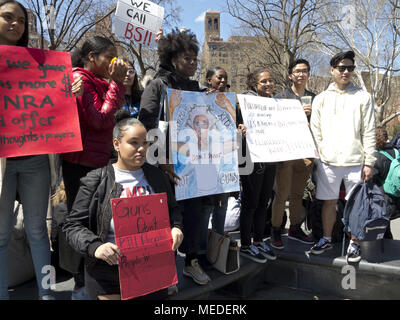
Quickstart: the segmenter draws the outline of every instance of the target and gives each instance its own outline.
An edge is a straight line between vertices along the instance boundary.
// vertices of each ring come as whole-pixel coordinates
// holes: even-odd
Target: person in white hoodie
[[[322,211],[323,237],[311,249],[311,253],[320,254],[332,248],[331,234],[336,220],[336,203],[339,196],[340,185],[343,180],[347,194],[353,186],[362,180],[366,181],[372,178],[375,159],[374,155],[375,145],[375,120],[374,107],[369,93],[354,85],[351,81],[355,67],[355,55],[353,51],[337,53],[330,61],[331,71],[334,82],[324,91],[314,98],[310,125],[320,157],[315,174],[317,190],[316,198],[324,201]],[[357,239],[352,235],[347,252],[347,262],[357,262],[361,260],[361,252]]]

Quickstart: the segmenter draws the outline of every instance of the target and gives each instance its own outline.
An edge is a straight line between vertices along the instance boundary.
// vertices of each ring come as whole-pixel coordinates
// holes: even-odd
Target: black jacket
[[[382,187],[387,176],[391,164],[391,160],[384,155],[378,152],[375,152],[374,155],[377,159],[374,165],[373,176],[373,180],[378,186]],[[391,220],[400,216],[400,198],[385,193],[384,195],[387,207],[387,211]],[[389,154],[394,158],[395,156],[394,147],[391,143],[387,143],[382,150],[385,151]]]
[[[374,166],[373,177],[374,181],[378,186],[382,186],[384,182],[389,171],[389,169],[391,164],[391,160],[384,155],[377,151],[376,151],[374,155],[377,159]],[[391,143],[387,143],[382,150],[386,152],[394,158],[395,156],[394,147]]]
[[[108,166],[91,171],[87,176],[81,179],[81,185],[72,209],[67,216],[62,230],[66,233],[67,240],[74,249],[87,257],[94,257],[95,250],[106,241],[112,217],[111,198],[119,198],[123,190],[122,185],[115,182],[115,176],[113,167],[110,163]],[[182,229],[182,216],[180,208],[176,201],[169,181],[165,174],[158,168],[145,163],[142,168],[147,181],[155,193],[166,193],[167,196],[171,225]]]
[[[154,129],[158,122],[158,118],[161,104],[161,99],[163,92],[163,87],[162,82],[168,88],[189,91],[201,91],[198,81],[180,78],[174,71],[174,70],[165,66],[160,66],[160,67],[154,78],[146,87],[141,98],[139,114],[138,118],[145,126],[147,130]],[[161,120],[165,120],[163,109],[161,112]]]

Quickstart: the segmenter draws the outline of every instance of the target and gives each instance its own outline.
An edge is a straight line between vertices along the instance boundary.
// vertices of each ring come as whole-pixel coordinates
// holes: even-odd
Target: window
[[[218,30],[218,20],[216,17],[214,20],[214,30]]]
[[[208,29],[211,30],[212,30],[212,21],[210,18],[208,21]]]

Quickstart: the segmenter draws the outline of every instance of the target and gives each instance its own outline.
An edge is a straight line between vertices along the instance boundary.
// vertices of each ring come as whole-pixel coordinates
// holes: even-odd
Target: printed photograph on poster
[[[157,33],[162,26],[164,15],[164,8],[152,2],[144,0],[142,1],[118,0],[113,23],[113,31],[118,37],[149,47],[155,47],[156,45],[155,38]]]
[[[73,152],[82,150],[81,136],[75,95],[72,92],[71,86],[73,78],[70,53],[66,52],[43,50],[23,47],[0,45],[0,157],[11,157],[31,155]]]
[[[176,199],[180,200],[222,193],[239,191],[239,180],[237,150],[237,137],[235,119],[235,93],[215,93],[209,94],[168,89],[168,95],[170,118],[170,129],[171,141],[170,145],[175,172],[181,179],[175,187]]]
[[[243,117],[244,123],[247,129],[246,140],[252,162],[273,162],[307,158],[319,158],[318,153],[310,130],[308,124],[306,116],[300,102],[296,99],[278,99],[244,95],[238,95],[238,99]]]

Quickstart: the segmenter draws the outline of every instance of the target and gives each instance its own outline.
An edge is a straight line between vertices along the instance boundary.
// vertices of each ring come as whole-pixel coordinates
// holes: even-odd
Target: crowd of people
[[[229,89],[229,76],[226,70],[216,66],[207,72],[205,86],[191,78],[197,71],[199,47],[196,37],[190,30],[180,31],[176,29],[167,34],[159,36],[158,47],[159,67],[153,79],[142,89],[132,61],[112,58],[118,57],[117,48],[110,40],[99,36],[89,37],[72,55],[74,81],[71,85],[76,98],[83,146],[82,151],[62,154],[62,174],[66,198],[65,215],[59,235],[67,245],[60,247],[60,265],[73,274],[75,282],[74,294],[76,299],[120,299],[119,279],[117,262],[122,250],[115,244],[114,227],[110,199],[158,193],[167,193],[173,249],[185,254],[184,274],[200,286],[213,281],[206,272],[209,268],[205,254],[210,215],[213,229],[223,234],[229,194],[219,194],[176,201],[173,189],[179,178],[168,155],[170,147],[168,138],[165,147],[167,156],[162,163],[151,165],[145,161],[149,142],[146,137],[148,130],[158,128],[160,121],[169,121],[169,104],[166,98],[166,88],[197,92],[222,93]],[[306,89],[310,73],[310,63],[304,59],[297,59],[290,63],[287,73],[292,85],[276,95],[274,76],[270,69],[260,68],[249,73],[246,83],[248,88],[243,94],[267,98],[297,99],[301,102],[320,157],[319,159],[301,159],[272,163],[253,163],[254,169],[249,175],[240,175],[240,255],[259,263],[278,258],[274,250],[284,250],[281,234],[286,201],[289,201],[290,223],[288,238],[310,245],[310,253],[321,254],[332,247],[332,229],[336,219],[336,206],[342,180],[347,193],[358,182],[372,179],[381,186],[391,163],[375,150],[386,150],[394,156],[394,146],[389,143],[385,128],[375,128],[374,109],[370,94],[355,85],[352,81],[355,65],[354,51],[336,53],[330,61],[330,71],[333,81],[327,89],[317,95]],[[0,202],[0,299],[8,299],[8,262],[7,249],[9,244],[14,203],[17,197],[23,206],[25,229],[28,236],[41,300],[54,299],[50,290],[42,287],[42,267],[51,264],[51,254],[46,220],[50,190],[58,180],[54,164],[54,155],[28,155],[1,159]],[[15,0],[0,0],[0,44],[27,47],[29,38],[27,10]],[[302,199],[307,182],[312,176],[316,186],[316,198],[322,200],[323,237],[317,241],[303,231]],[[248,163],[251,159],[246,144],[246,131],[239,104],[236,110],[237,131],[242,135],[242,152]],[[351,237],[347,252],[348,262],[358,262],[361,258],[360,246],[356,237]],[[264,240],[268,206],[272,209],[270,242]],[[387,196],[393,218],[398,216],[398,198]],[[160,299],[168,296],[167,288],[148,295],[143,298]]]

